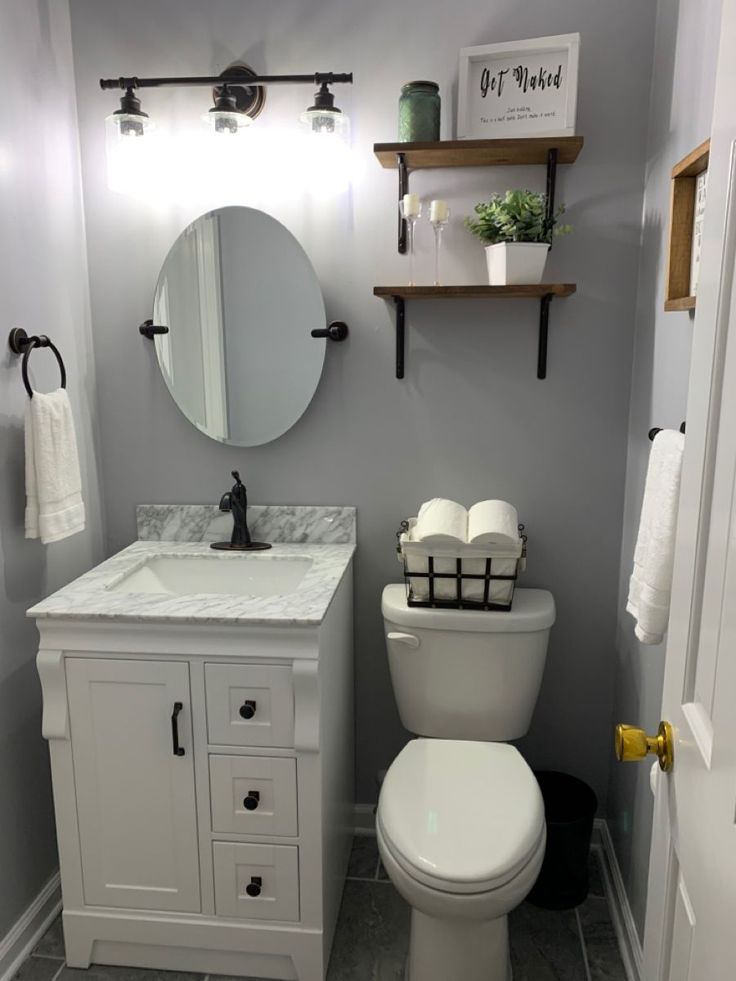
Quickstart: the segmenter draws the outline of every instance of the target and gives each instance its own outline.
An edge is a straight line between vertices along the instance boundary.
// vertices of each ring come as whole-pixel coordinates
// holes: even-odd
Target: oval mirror
[[[154,299],[153,323],[169,327],[168,333],[156,335],[155,348],[163,377],[180,410],[198,429],[220,442],[241,446],[256,446],[276,439],[294,425],[308,407],[319,381],[325,356],[325,340],[310,337],[311,329],[326,327],[325,310],[319,283],[309,258],[293,235],[273,217],[249,207],[226,207],[200,216],[182,232],[169,252],[159,276]]]

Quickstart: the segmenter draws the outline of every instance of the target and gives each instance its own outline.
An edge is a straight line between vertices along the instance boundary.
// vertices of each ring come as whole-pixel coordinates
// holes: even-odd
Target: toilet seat
[[[377,820],[383,842],[398,865],[414,880],[440,892],[462,894],[485,893],[502,887],[520,874],[537,856],[545,835],[544,806],[535,776],[516,749],[508,744],[419,738],[408,743],[389,768],[381,791]]]

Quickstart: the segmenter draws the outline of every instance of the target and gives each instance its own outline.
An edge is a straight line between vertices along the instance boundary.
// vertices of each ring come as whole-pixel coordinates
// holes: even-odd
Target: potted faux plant
[[[553,237],[569,232],[572,227],[558,224],[558,218],[565,209],[561,207],[556,213],[547,217],[546,194],[519,189],[495,195],[487,202],[481,202],[474,207],[476,217],[466,217],[465,223],[469,230],[478,236],[485,245],[489,280],[491,285],[539,284],[542,280],[547,256]]]

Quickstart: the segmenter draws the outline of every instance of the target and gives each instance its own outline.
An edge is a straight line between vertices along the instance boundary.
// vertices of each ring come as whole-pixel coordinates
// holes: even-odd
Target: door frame
[[[687,677],[698,644],[719,428],[725,423],[721,418],[725,355],[733,297],[736,256],[736,126],[731,108],[736,90],[736,0],[723,0],[721,32],[717,67],[706,207],[697,305],[695,315],[687,407],[687,427],[678,518],[670,617],[665,656],[666,671],[663,695],[663,716],[672,702],[675,685]],[[665,981],[671,944],[669,896],[674,892],[672,878],[676,871],[671,864],[670,778],[660,776],[656,783],[644,943],[643,980]],[[709,750],[704,737],[700,745],[707,760]],[[694,736],[698,739],[698,719],[692,719]]]

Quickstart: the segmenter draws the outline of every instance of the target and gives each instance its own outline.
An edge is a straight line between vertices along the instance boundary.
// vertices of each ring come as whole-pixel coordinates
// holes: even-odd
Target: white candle
[[[403,201],[404,217],[418,217],[421,212],[421,201],[419,195],[415,193],[408,193],[403,196]]]
[[[446,201],[438,199],[431,201],[430,210],[430,222],[439,222],[446,221],[449,216],[449,209]]]

